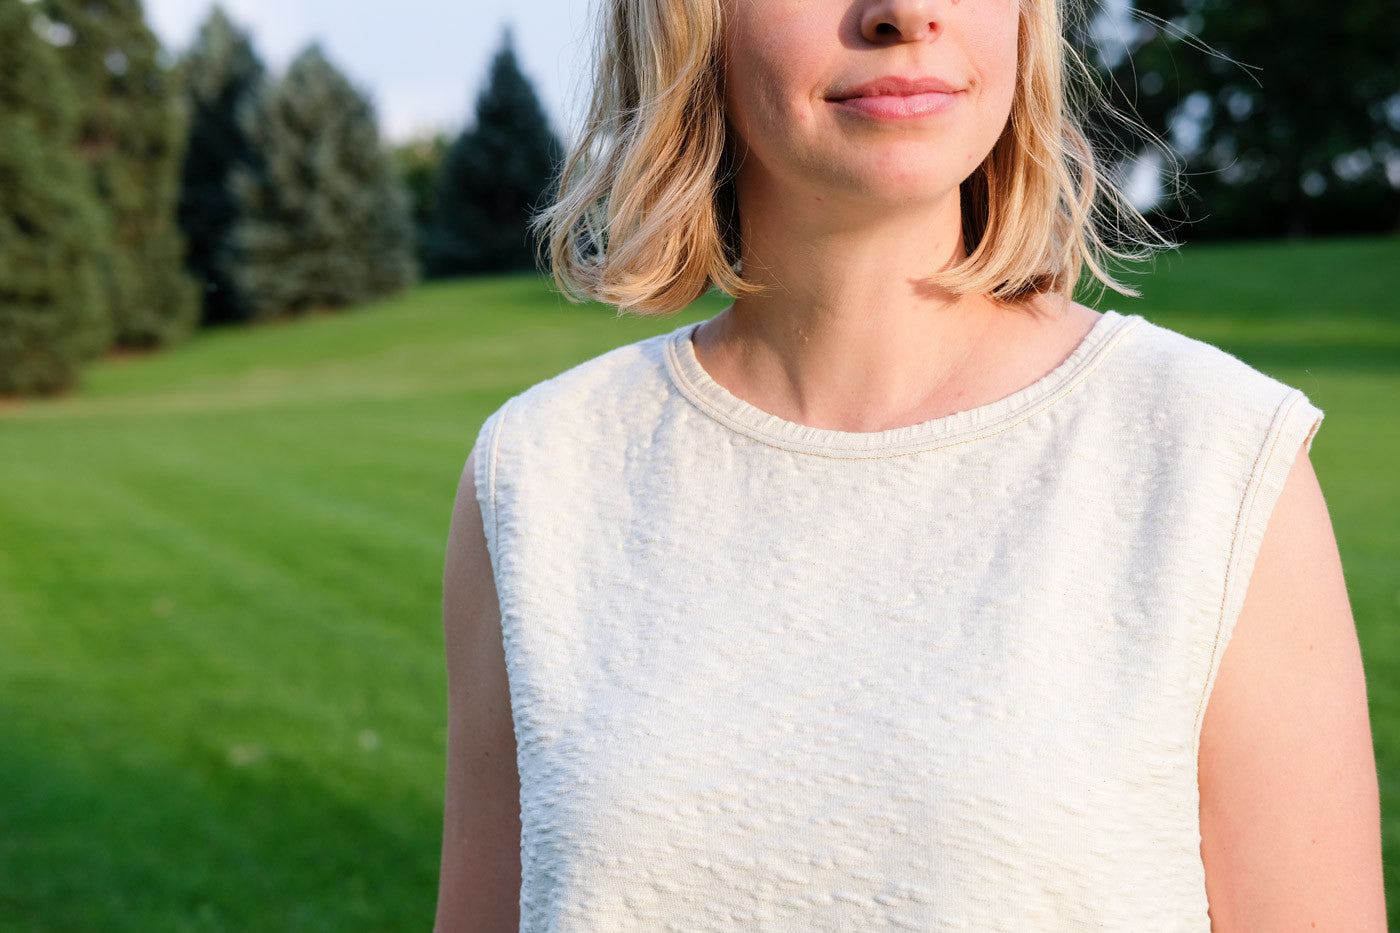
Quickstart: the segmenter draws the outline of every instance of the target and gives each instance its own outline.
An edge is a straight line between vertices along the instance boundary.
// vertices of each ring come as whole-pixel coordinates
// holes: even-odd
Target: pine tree
[[[32,7],[14,0],[0,0],[0,149],[0,394],[53,392],[73,384],[80,364],[106,348],[112,335],[98,280],[96,258],[103,247],[103,220],[88,171],[73,151],[77,129],[77,97],[66,79],[56,50],[36,33]]]
[[[415,230],[415,248],[420,265],[426,265],[428,238],[432,224],[437,213],[436,203],[438,194],[437,183],[449,141],[445,134],[435,133],[430,136],[420,137],[395,146],[391,152],[396,170],[410,197],[411,213]]]
[[[198,313],[195,285],[182,268],[184,246],[174,221],[184,134],[175,81],[159,61],[160,45],[145,23],[140,0],[41,0],[40,6],[55,28],[63,31],[69,40],[62,49],[65,63],[83,102],[79,120],[79,150],[90,164],[110,223],[112,247],[104,264],[104,282],[119,345],[151,348],[179,338],[192,329]]]
[[[548,197],[561,154],[561,144],[550,128],[531,84],[520,71],[508,32],[492,62],[489,83],[476,102],[475,122],[456,139],[445,156],[438,186],[438,211],[427,238],[427,264],[430,275],[442,276],[535,267],[536,243],[529,230],[530,215]]]
[[[408,199],[380,142],[373,106],[326,58],[314,44],[299,55],[279,82],[264,91],[256,108],[245,111],[245,127],[259,156],[256,170],[239,169],[235,178],[241,216],[234,232],[237,261],[234,277],[253,317],[262,318],[320,307],[341,307],[394,293],[412,284],[416,274]]]
[[[246,34],[237,28],[217,5],[201,27],[197,39],[180,64],[190,120],[188,143],[182,165],[178,217],[187,244],[185,266],[203,285],[203,322],[213,323],[246,319],[248,310],[232,278],[231,233],[240,213],[231,180],[235,169],[255,165],[255,152],[238,114],[251,104],[265,79],[265,69]]]

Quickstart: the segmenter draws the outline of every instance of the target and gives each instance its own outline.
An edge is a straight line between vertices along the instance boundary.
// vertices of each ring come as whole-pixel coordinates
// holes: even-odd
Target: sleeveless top
[[[514,397],[488,418],[478,437],[475,479],[498,593],[518,757],[522,835],[522,930],[1209,930],[1200,843],[1197,762],[1202,713],[1242,602],[1268,518],[1296,456],[1309,445],[1322,414],[1301,395],[1218,350],[1134,317],[1107,312],[1065,362],[1025,389],[992,404],[911,426],[868,433],[811,428],[768,414],[727,392],[697,362],[689,326],[612,351]]]

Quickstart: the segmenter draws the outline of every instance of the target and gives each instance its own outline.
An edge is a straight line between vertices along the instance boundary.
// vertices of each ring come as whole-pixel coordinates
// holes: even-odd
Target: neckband
[[[969,442],[1003,432],[1047,409],[1073,391],[1098,367],[1113,349],[1143,318],[1105,310],[1074,350],[1055,368],[1029,385],[1001,399],[980,406],[916,424],[873,432],[851,432],[813,427],[783,419],[736,397],[712,378],[697,360],[692,337],[703,321],[682,326],[664,338],[666,368],[675,388],[702,412],[729,429],[767,445],[796,452],[842,459],[875,459],[905,455]]]

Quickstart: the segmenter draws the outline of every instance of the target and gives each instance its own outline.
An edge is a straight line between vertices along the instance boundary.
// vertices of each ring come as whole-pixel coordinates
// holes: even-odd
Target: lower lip
[[[870,118],[886,120],[903,120],[927,117],[944,112],[953,106],[957,93],[928,92],[909,95],[888,95],[859,97],[833,101],[844,110]]]

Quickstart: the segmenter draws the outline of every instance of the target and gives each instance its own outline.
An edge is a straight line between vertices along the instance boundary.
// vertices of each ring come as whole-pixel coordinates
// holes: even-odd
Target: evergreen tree
[[[512,269],[535,268],[536,243],[528,228],[531,214],[548,197],[561,155],[561,145],[549,126],[538,99],[527,78],[520,72],[508,32],[492,63],[488,85],[476,101],[475,122],[458,137],[446,153],[438,184],[438,210],[427,241],[427,268],[431,275],[441,276]]]
[[[443,133],[436,133],[430,136],[414,139],[394,147],[393,154],[396,169],[410,197],[411,213],[414,224],[416,251],[420,265],[426,265],[428,238],[431,226],[437,212],[437,182],[449,141]]]
[[[241,214],[234,233],[237,261],[234,277],[253,317],[262,318],[314,308],[346,306],[399,291],[414,281],[413,236],[408,199],[380,142],[374,109],[313,44],[299,55],[279,82],[264,91],[256,108],[245,111],[245,127],[259,156],[257,169],[239,169],[234,180]]]
[[[106,255],[103,280],[119,344],[136,347],[156,346],[181,337],[192,328],[198,313],[195,285],[183,270],[183,243],[174,221],[184,134],[175,81],[159,61],[160,45],[145,23],[140,0],[41,0],[40,5],[50,22],[69,39],[61,51],[81,99],[78,147],[91,166],[109,220],[112,248]]]
[[[105,350],[112,336],[98,281],[96,259],[103,247],[103,218],[87,170],[75,153],[77,101],[54,48],[34,31],[33,8],[16,0],[0,0],[0,151],[0,394],[53,392],[74,382],[79,364]]]
[[[187,242],[185,266],[203,285],[203,322],[212,323],[242,320],[249,314],[232,278],[231,234],[240,210],[230,182],[235,168],[255,165],[255,152],[238,114],[250,105],[265,80],[265,70],[246,34],[238,29],[219,6],[215,6],[180,65],[189,115],[189,135],[181,175],[178,220]]]

